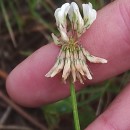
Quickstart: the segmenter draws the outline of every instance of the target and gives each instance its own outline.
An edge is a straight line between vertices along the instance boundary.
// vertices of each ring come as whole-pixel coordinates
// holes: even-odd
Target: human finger
[[[130,108],[129,110],[130,106],[130,83],[116,98],[104,113],[99,116],[93,123],[88,126],[89,127],[84,130],[129,130],[130,128],[130,123],[129,118],[130,120]]]

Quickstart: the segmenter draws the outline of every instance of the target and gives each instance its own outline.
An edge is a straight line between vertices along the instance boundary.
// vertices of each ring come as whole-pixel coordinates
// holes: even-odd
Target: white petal
[[[66,27],[66,16],[69,10],[70,6],[70,4],[68,3],[66,3],[62,5],[61,8],[57,8],[55,11],[54,15],[55,15],[57,26],[59,26],[61,24],[63,27],[65,25]]]
[[[59,18],[58,20],[59,13],[61,10],[61,8],[57,8],[55,11],[54,15],[56,20],[56,24],[59,25]]]
[[[79,12],[79,10],[78,5],[74,2],[72,2],[70,6],[70,8],[68,14],[70,21],[72,21],[73,22],[78,20],[78,16],[77,16]]]
[[[96,10],[94,9],[93,8],[91,3],[87,4],[82,4],[83,10],[84,19],[84,23],[86,28],[89,28],[91,24],[95,21],[97,14]]]
[[[67,29],[66,16],[69,10],[70,6],[70,4],[68,3],[66,3],[62,5],[61,8],[56,9],[54,14],[55,16],[57,26],[59,31],[60,31],[62,40],[66,42],[70,41],[69,40],[68,36],[67,35],[67,31],[66,27]]]
[[[61,36],[62,40],[65,42],[69,42],[69,39],[67,35],[67,32],[62,29],[59,29]]]
[[[72,2],[70,6],[70,8],[68,14],[70,20],[73,25],[74,23],[74,29],[77,30],[78,33],[80,34],[82,31],[84,24],[84,22],[80,13],[78,6],[75,2]]]

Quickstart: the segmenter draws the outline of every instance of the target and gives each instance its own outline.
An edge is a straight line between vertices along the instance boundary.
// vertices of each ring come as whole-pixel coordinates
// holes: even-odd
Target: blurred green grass
[[[0,46],[8,46],[8,44],[10,48],[13,48],[11,52],[7,52],[13,57],[9,62],[16,62],[13,67],[29,55],[38,48],[47,43],[51,41],[51,37],[50,36],[51,32],[58,33],[56,30],[55,22],[53,14],[55,9],[65,2],[67,2],[70,0],[60,0],[62,1],[54,0],[55,1],[49,0],[18,0],[20,1],[14,0],[0,0],[0,10],[1,8],[0,17],[0,29],[1,27],[0,33],[1,37]],[[130,77],[130,73],[129,71],[125,73],[96,85],[91,85],[77,93],[78,104],[80,120],[82,129],[83,129],[97,117],[101,113],[102,113],[120,91],[125,84],[129,81]],[[73,121],[72,116],[72,112],[70,98],[48,105],[41,107],[46,122],[50,129],[53,130],[56,128],[59,128],[62,120],[67,122],[73,128],[72,123]],[[84,0],[80,1],[78,0],[74,0],[79,4],[90,1],[97,10],[104,6],[106,4],[110,2],[109,0]],[[6,69],[11,68],[9,63],[8,64]],[[15,49],[16,53],[10,53]],[[20,57],[19,62],[18,60],[16,57]],[[34,37],[32,37],[36,34],[34,33],[38,34]],[[41,33],[43,38],[40,37]],[[40,38],[42,40],[36,40]],[[30,39],[30,34],[32,35]],[[22,38],[22,42],[20,42],[21,40]]]
[[[53,1],[49,0],[22,0],[24,1],[18,0],[20,1],[14,0],[9,1],[7,0],[0,0],[1,16],[1,25],[3,25],[8,31],[14,47],[16,47],[17,42],[15,36],[13,27],[14,29],[18,31],[16,32],[23,33],[21,32],[25,31],[25,27],[27,23],[27,20],[35,22],[36,25],[41,27],[37,28],[40,29],[46,29],[51,32],[56,33],[57,33],[56,29],[55,28],[54,20],[51,19],[55,19],[54,18],[53,14],[55,9],[64,2],[71,2],[68,0],[63,0],[59,1],[57,0]],[[79,1],[81,0],[74,0],[80,5],[80,7],[83,2],[91,2],[96,10],[104,6],[107,3],[103,0],[85,0]],[[52,40],[50,38],[50,34],[46,34],[46,37],[48,37],[48,40]],[[46,16],[49,15],[49,19],[44,18],[44,16],[48,17]],[[33,28],[37,29],[36,27]]]

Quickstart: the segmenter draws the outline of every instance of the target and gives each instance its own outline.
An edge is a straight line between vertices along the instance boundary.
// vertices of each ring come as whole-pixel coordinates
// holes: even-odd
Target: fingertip
[[[9,96],[14,102],[22,106],[31,107],[37,107],[41,105],[42,103],[38,100],[36,99],[35,95],[33,96],[29,91],[31,90],[27,90],[29,89],[24,87],[25,86],[21,86],[21,83],[18,83],[19,81],[18,82],[16,77],[17,73],[16,74],[14,69],[9,75],[7,78],[6,83],[6,89]],[[22,82],[24,82],[23,80]]]
[[[7,78],[6,83],[6,87],[8,95],[10,96],[13,101],[20,105],[28,107],[36,107],[41,105],[44,103],[46,103],[46,99],[45,101],[44,96],[45,95],[43,89],[44,82],[45,76],[44,76],[46,72],[42,71],[42,66],[40,65],[42,61],[44,61],[45,57],[43,60],[41,60],[43,56],[41,54],[46,55],[46,53],[50,53],[49,52],[45,52],[45,54],[42,53],[44,51],[42,51],[45,47],[44,48],[42,47],[37,51],[27,58],[21,63],[11,71],[11,72]],[[49,64],[46,64],[48,65],[43,64],[44,67],[49,67]],[[53,45],[49,47],[51,48]],[[50,54],[50,56],[49,59],[51,56]],[[36,67],[39,66],[38,68]],[[37,55],[39,56],[36,56]],[[35,62],[36,61],[38,62]]]

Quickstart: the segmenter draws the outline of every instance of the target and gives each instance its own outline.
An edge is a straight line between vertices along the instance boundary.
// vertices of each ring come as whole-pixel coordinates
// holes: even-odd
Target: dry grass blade
[[[3,16],[5,20],[6,25],[8,30],[14,46],[16,49],[17,46],[13,32],[11,25],[9,21],[9,18],[4,5],[3,0],[0,0],[0,4],[3,15]]]
[[[0,121],[0,125],[4,124],[8,118],[8,117],[11,112],[12,108],[9,106],[8,106],[5,112],[1,118]]]
[[[32,129],[27,127],[19,126],[11,126],[13,125],[9,126],[0,125],[0,130],[34,130]]]
[[[17,105],[12,101],[4,94],[3,95],[2,91],[0,91],[0,98],[2,99],[14,109],[22,116],[34,125],[39,128],[41,129],[39,130],[48,130],[44,125],[40,123],[35,119],[23,110]]]
[[[103,97],[100,97],[100,98],[97,109],[96,114],[96,116],[99,116],[101,113],[103,102]]]

